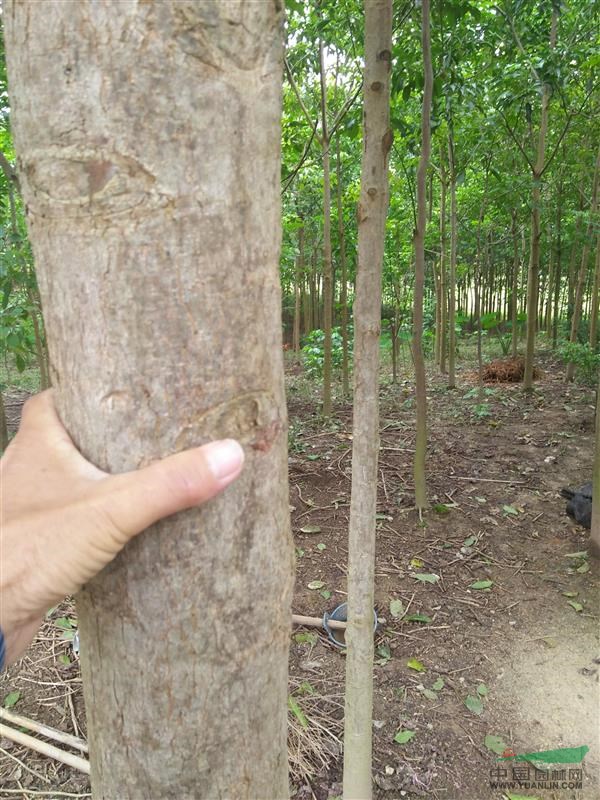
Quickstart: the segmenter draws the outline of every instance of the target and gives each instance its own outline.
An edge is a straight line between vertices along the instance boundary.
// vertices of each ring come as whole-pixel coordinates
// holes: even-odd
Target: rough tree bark
[[[3,5],[15,141],[46,320],[56,401],[62,419],[84,455],[104,470],[120,472],[213,438],[234,437],[244,444],[248,463],[238,482],[206,507],[165,520],[134,541],[111,566],[81,591],[78,604],[94,798],[129,800],[144,798],[282,798],[288,795],[286,745],[286,687],[292,565],[286,474],[286,415],[283,384],[278,263],[280,241],[279,158],[283,5],[279,1],[243,4],[226,1],[162,3],[109,2],[47,0],[41,14],[37,0],[14,0]]]
[[[379,346],[381,319],[381,288],[386,216],[388,205],[388,160],[392,139],[389,104],[392,38],[392,0],[365,0],[365,59],[362,172],[358,214],[358,259],[355,309],[354,386],[354,413],[348,579],[349,626],[347,631],[348,647],[346,666],[346,685],[343,792],[345,800],[370,800],[372,792],[373,623],[378,451],[379,447]]]
[[[422,47],[424,74],[424,88],[421,119],[421,151],[417,175],[417,225],[414,233],[415,273],[413,324],[413,353],[415,370],[416,424],[416,439],[414,464],[415,504],[420,514],[427,504],[427,496],[425,470],[425,463],[427,443],[427,411],[425,367],[422,342],[423,328],[423,303],[425,268],[426,189],[426,177],[431,148],[431,126],[430,121],[433,85],[433,75],[431,59],[430,14],[429,0],[422,0]]]

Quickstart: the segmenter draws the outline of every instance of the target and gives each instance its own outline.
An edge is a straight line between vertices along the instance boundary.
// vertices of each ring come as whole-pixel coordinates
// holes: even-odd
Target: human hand
[[[2,498],[0,525],[0,626],[6,639],[6,662],[10,663],[20,656],[33,638],[46,611],[69,594],[73,594],[113,559],[131,538],[163,517],[205,502],[229,485],[241,472],[244,456],[241,446],[235,440],[223,440],[172,455],[139,470],[113,476],[93,466],[79,453],[60,421],[53,402],[51,389],[29,399],[25,404],[19,430],[0,461],[0,483]]]

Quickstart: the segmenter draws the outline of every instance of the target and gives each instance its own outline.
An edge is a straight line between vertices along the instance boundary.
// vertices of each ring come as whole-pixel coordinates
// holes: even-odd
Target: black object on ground
[[[588,483],[577,489],[573,489],[565,488],[561,490],[561,495],[569,501],[566,507],[566,513],[573,518],[580,524],[588,529],[591,528],[592,500],[592,484]]]

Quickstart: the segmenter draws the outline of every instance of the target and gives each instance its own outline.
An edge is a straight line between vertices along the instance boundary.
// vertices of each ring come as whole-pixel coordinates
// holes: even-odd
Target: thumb
[[[128,539],[164,517],[200,504],[212,498],[232,482],[241,472],[244,460],[244,452],[237,440],[225,439],[172,455],[139,470],[109,477],[107,481],[104,497],[107,512],[118,531]]]

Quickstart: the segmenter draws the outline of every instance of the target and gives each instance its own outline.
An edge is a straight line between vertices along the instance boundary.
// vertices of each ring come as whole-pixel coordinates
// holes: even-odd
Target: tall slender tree
[[[448,388],[454,389],[456,385],[456,328],[455,324],[456,306],[456,276],[458,237],[457,204],[456,190],[457,182],[453,121],[451,117],[448,127],[448,154],[450,198],[450,251],[449,278],[448,323]]]
[[[592,297],[590,315],[589,340],[590,347],[595,351],[597,346],[597,334],[600,286],[600,233],[596,237],[596,244],[595,261],[594,276],[592,290]]]
[[[531,216],[530,249],[527,285],[527,332],[524,377],[524,390],[531,391],[533,387],[535,344],[537,328],[537,313],[540,254],[540,245],[542,232],[541,221],[542,178],[546,164],[545,153],[549,114],[549,106],[552,89],[550,82],[545,80],[532,68],[535,78],[541,88],[540,115],[535,160],[531,165],[532,188],[531,193]],[[559,5],[557,0],[552,0],[553,4],[549,40],[550,53],[556,46],[559,14]],[[514,27],[514,21],[510,19],[511,24],[518,47],[522,50],[522,45]]]
[[[594,467],[593,470],[593,486],[592,509],[591,532],[590,550],[592,555],[600,560],[600,378],[596,393],[595,435]]]
[[[388,207],[388,161],[392,138],[390,126],[390,87],[392,19],[392,0],[365,0],[365,58],[362,171],[358,215],[358,263],[355,309],[354,382],[354,407],[351,503],[349,541],[348,590],[349,625],[347,630],[348,650],[346,665],[346,687],[343,791],[345,800],[369,800],[372,795],[372,732],[374,575],[379,435],[379,359],[381,316],[381,288],[386,216]]]
[[[421,31],[424,83],[421,118],[421,150],[417,175],[417,220],[414,235],[415,273],[413,322],[413,352],[415,368],[416,400],[416,439],[414,463],[415,503],[420,515],[427,504],[427,494],[425,468],[427,441],[427,410],[425,366],[422,341],[423,333],[423,311],[425,268],[425,233],[427,218],[426,178],[431,149],[431,109],[433,89],[433,74],[431,54],[430,11],[429,0],[422,0],[422,27]]]
[[[588,275],[588,263],[590,252],[594,239],[594,229],[598,222],[596,218],[598,201],[600,174],[600,146],[597,153],[592,181],[592,192],[589,213],[589,218],[581,258],[580,267],[576,283],[573,313],[571,321],[570,340],[571,344],[577,342],[580,322],[582,318],[585,286]],[[575,362],[568,362],[566,372],[566,381],[572,381],[575,373]]]

